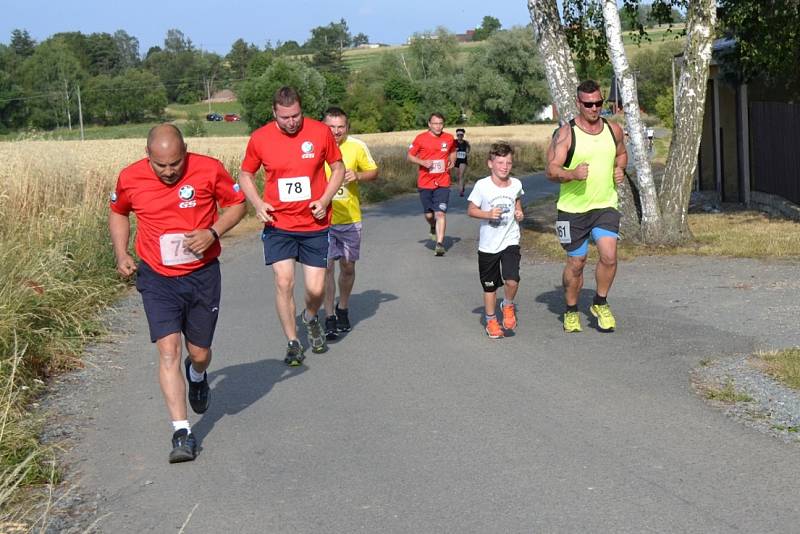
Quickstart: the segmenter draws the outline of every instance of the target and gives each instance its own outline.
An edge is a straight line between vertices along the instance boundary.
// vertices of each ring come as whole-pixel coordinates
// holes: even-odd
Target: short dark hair
[[[596,81],[592,80],[585,80],[578,85],[577,89],[577,93],[582,93],[586,94],[593,93],[600,90],[600,86]]]
[[[288,86],[283,86],[274,93],[273,100],[273,108],[279,105],[285,107],[289,107],[296,103],[302,106],[301,98],[297,91],[293,88]]]
[[[344,117],[349,122],[349,117],[345,111],[339,107],[335,106],[331,106],[324,111],[322,116],[324,121],[324,117]]]
[[[511,155],[513,156],[514,150],[512,146],[508,143],[504,141],[500,141],[493,143],[490,147],[488,158],[490,161],[496,157],[503,157]]]
[[[428,119],[428,123],[429,122],[435,117],[440,119],[443,121],[445,121],[444,115],[442,113],[438,112],[435,112],[431,113]]]
[[[463,134],[465,133],[465,129],[463,128],[458,128],[455,130],[456,134],[462,133]]]

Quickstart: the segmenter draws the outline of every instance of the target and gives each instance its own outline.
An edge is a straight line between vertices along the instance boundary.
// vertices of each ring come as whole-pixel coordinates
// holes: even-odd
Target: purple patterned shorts
[[[335,260],[342,258],[349,262],[354,262],[358,260],[360,256],[360,249],[362,230],[362,222],[358,222],[350,224],[331,225],[329,228],[329,238],[328,261]]]

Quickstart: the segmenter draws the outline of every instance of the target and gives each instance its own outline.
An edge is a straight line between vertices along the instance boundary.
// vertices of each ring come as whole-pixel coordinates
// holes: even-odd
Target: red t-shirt
[[[166,276],[185,275],[209,263],[219,256],[221,249],[220,243],[216,241],[204,252],[202,258],[187,257],[181,246],[181,235],[196,229],[207,229],[218,220],[217,208],[239,204],[245,201],[244,195],[221,163],[214,158],[187,152],[184,176],[173,185],[164,184],[153,171],[147,158],[138,161],[122,170],[118,178],[115,191],[111,194],[110,209],[119,214],[127,216],[133,211],[137,218],[135,248],[139,257],[155,271]]]
[[[283,230],[297,232],[323,231],[330,226],[331,208],[324,219],[318,220],[313,217],[309,204],[322,196],[328,183],[324,169],[324,162],[331,164],[342,159],[341,153],[329,127],[314,119],[304,118],[302,127],[294,136],[285,134],[273,120],[251,134],[241,169],[254,174],[263,164],[265,174],[263,200],[275,208],[270,214],[275,220],[267,225]]]
[[[450,187],[451,180],[447,165],[450,154],[455,151],[455,141],[452,135],[444,132],[437,136],[427,131],[417,135],[409,149],[408,154],[424,160],[436,160],[435,167],[429,169],[419,166],[417,187],[421,189],[435,189],[439,187]]]

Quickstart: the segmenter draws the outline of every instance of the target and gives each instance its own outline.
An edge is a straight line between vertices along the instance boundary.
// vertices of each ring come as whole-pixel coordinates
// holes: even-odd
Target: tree
[[[236,79],[244,79],[247,71],[248,66],[259,51],[257,46],[248,43],[240,38],[234,42],[229,53],[225,57],[229,65],[232,76]]]
[[[724,58],[723,66],[729,77],[746,82],[758,78],[763,78],[769,83],[778,81],[794,87],[795,92],[800,91],[800,75],[796,67],[800,62],[800,3],[796,0],[772,0],[768,2],[753,0],[720,0],[720,25],[727,37],[735,39],[733,50],[729,56]]]
[[[269,121],[272,117],[272,99],[275,92],[281,87],[287,85],[296,89],[302,97],[302,106],[305,115],[319,117],[327,105],[327,101],[325,97],[325,80],[323,76],[304,62],[278,57],[269,66],[261,75],[246,80],[242,85],[239,97],[243,110],[242,114],[252,131]]]
[[[102,75],[91,78],[82,93],[86,119],[108,125],[135,122],[142,122],[149,117],[160,117],[167,103],[166,90],[157,77],[149,72],[136,69],[129,69],[116,76]]]
[[[67,46],[58,41],[49,40],[36,47],[34,53],[24,61],[20,68],[20,78],[27,94],[37,94],[37,98],[28,100],[31,120],[34,126],[48,129],[59,126],[71,126],[73,116],[77,111],[77,106],[73,96],[73,91],[87,76],[80,63]]]
[[[27,30],[14,29],[11,35],[10,47],[17,56],[24,58],[31,56],[33,54],[36,44]]]
[[[88,68],[89,73],[93,75],[104,74],[117,74],[124,70],[121,52],[117,42],[112,35],[105,33],[93,33],[86,37],[85,44],[89,63]]]
[[[434,32],[429,32],[414,34],[409,49],[409,54],[413,62],[413,69],[416,79],[426,79],[442,75],[449,75],[454,73],[456,69],[456,58],[458,51],[458,44],[454,35],[441,26]]]
[[[120,61],[120,65],[122,69],[138,67],[140,63],[139,48],[139,42],[137,38],[130,35],[125,31],[120,29],[113,34],[113,38],[116,44],[119,53]]]
[[[656,196],[652,182],[647,175],[651,173],[648,159],[641,156],[644,143],[638,116],[638,105],[633,78],[622,45],[620,16],[614,0],[603,0],[605,38],[608,42],[617,79],[622,80],[622,92],[637,172],[634,184],[638,187],[642,206],[641,233],[635,227],[638,222],[631,196],[626,182],[620,190],[620,201],[624,226],[630,236],[648,243],[677,243],[690,238],[687,218],[689,195],[696,165],[705,103],[706,85],[716,18],[715,0],[691,0],[688,4],[687,17],[687,38],[683,56],[684,60],[678,84],[678,111],[675,118],[675,128],[663,180]],[[529,0],[528,4],[540,53],[545,56],[545,65],[551,92],[562,116],[574,117],[574,91],[577,81],[561,23],[555,0]],[[670,0],[655,0],[659,4],[670,5]],[[587,0],[568,0],[580,4],[585,4]],[[624,217],[632,212],[635,217]],[[625,4],[635,4],[634,0]]]
[[[486,45],[475,54],[469,63],[465,77],[467,89],[464,93],[470,96],[469,106],[483,119],[491,124],[526,123],[535,121],[542,108],[549,103],[549,98],[544,71],[533,42],[530,28],[516,28],[509,31],[499,32],[488,39]]]
[[[343,49],[351,46],[352,40],[347,23],[343,17],[338,23],[331,22],[326,26],[319,26],[312,29],[310,38],[304,45],[304,49],[310,52],[317,52],[333,48]]]
[[[302,54],[303,49],[297,41],[289,40],[282,43],[279,42],[275,50],[276,54],[283,55],[289,55],[289,56]]]
[[[666,42],[657,47],[652,47],[639,51],[631,60],[634,69],[637,73],[636,80],[638,88],[638,96],[641,107],[649,113],[654,113],[657,98],[664,94],[665,88],[672,88],[672,66],[674,57],[681,52],[684,46],[682,42],[676,40]]]
[[[354,36],[352,40],[352,46],[357,47],[363,45],[369,44],[369,37],[362,32]]]
[[[487,15],[483,17],[481,25],[475,29],[473,36],[473,41],[481,41],[488,38],[500,30],[502,26],[500,20],[492,16]]]

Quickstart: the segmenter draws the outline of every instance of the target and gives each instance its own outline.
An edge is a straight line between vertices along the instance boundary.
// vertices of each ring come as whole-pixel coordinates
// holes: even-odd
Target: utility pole
[[[77,85],[77,98],[79,118],[80,130],[80,140],[84,142],[84,128],[82,112],[82,108],[80,91],[80,87],[81,86]]]

